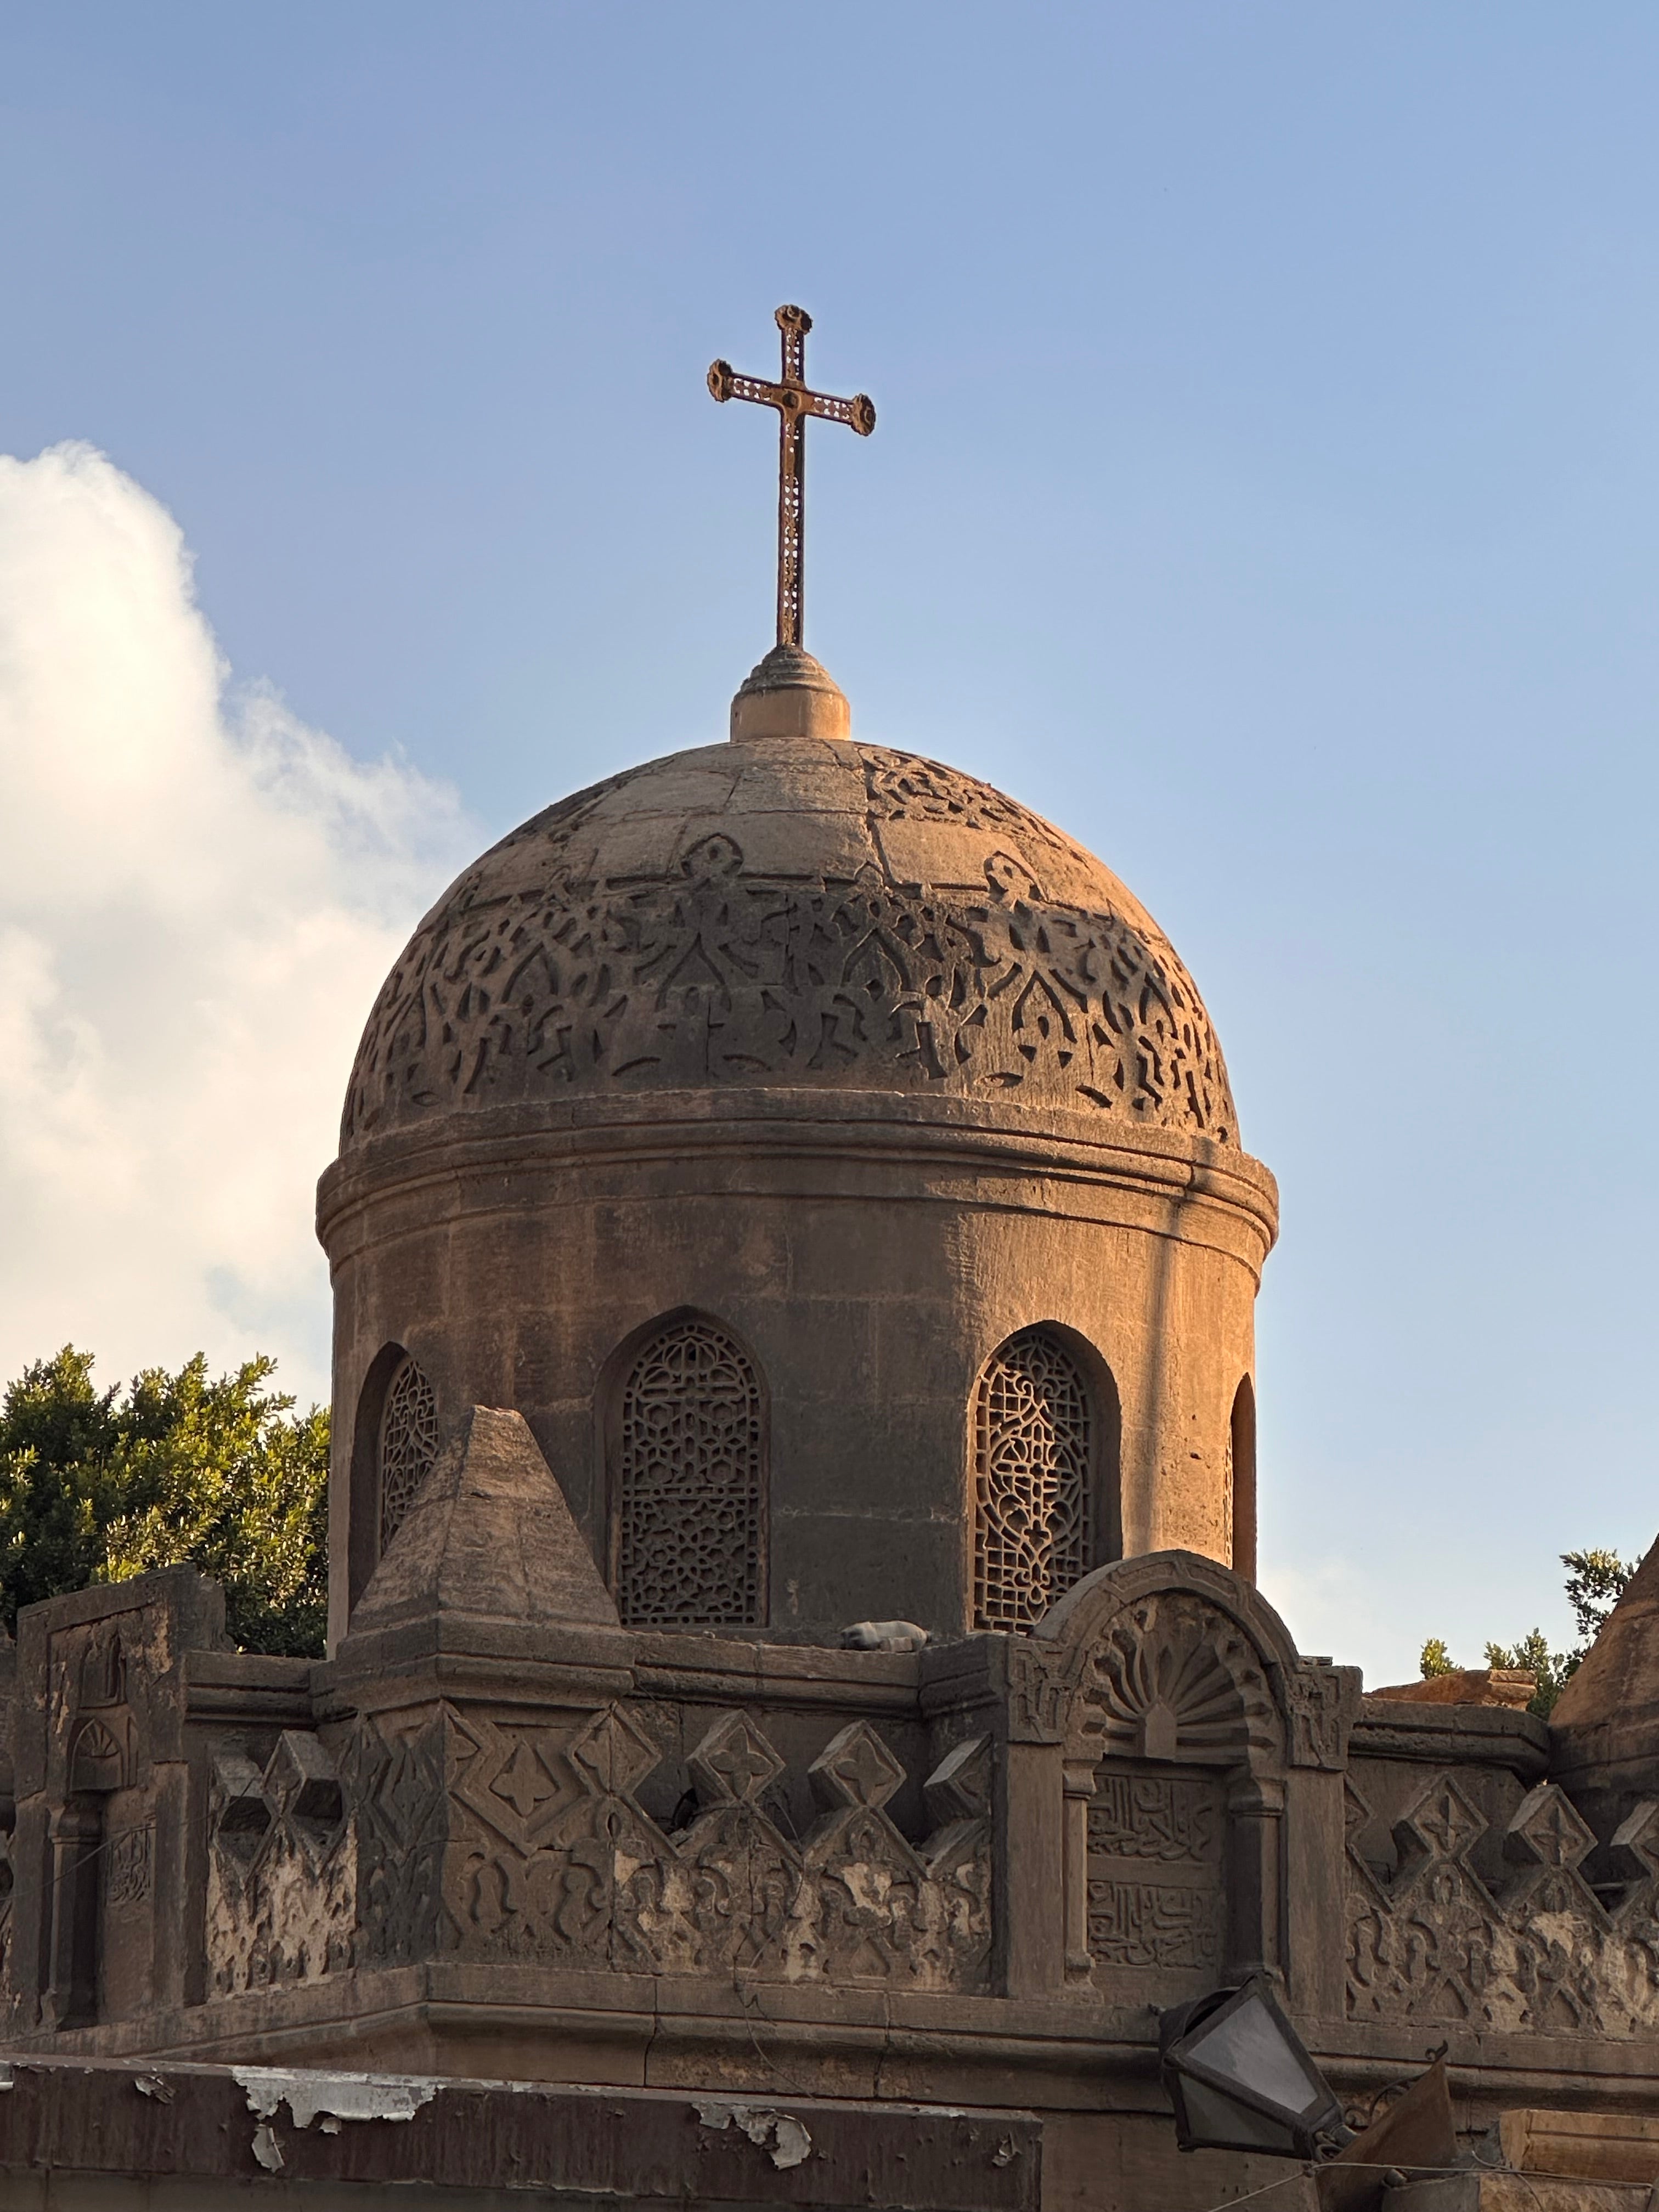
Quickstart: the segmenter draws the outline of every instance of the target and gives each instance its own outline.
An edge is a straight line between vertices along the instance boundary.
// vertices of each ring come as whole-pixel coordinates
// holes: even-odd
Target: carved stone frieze
[[[848,747],[863,773],[862,811],[818,817],[781,789],[775,815],[794,812],[797,854],[748,858],[744,814],[668,841],[655,865],[596,857],[595,814],[623,820],[630,796],[652,816],[653,776],[672,775],[675,763],[653,763],[538,817],[470,869],[419,928],[381,992],[362,1039],[343,1114],[342,1143],[434,1113],[531,1098],[739,1083],[921,1091],[1097,1111],[1237,1143],[1233,1108],[1219,1046],[1194,985],[1168,942],[1105,871],[1048,824],[976,781],[908,754]],[[942,837],[948,882],[930,880]],[[1042,878],[1051,870],[1066,893],[1051,895]]]
[[[1473,1856],[1489,1830],[1486,1818],[1450,1774],[1440,1774],[1423,1790],[1394,1832],[1401,1863],[1392,1880],[1383,1880],[1359,1848],[1371,1811],[1352,1779],[1349,1784],[1347,2011],[1352,2018],[1403,2017],[1535,2033],[1632,2037],[1659,2030],[1659,1805],[1644,1803],[1619,1830],[1610,1853],[1621,1879],[1592,1889],[1581,1869],[1596,1838],[1557,1784],[1540,1783],[1516,1809],[1502,1838],[1504,1862],[1516,1870],[1494,1888],[1477,1872]]]
[[[803,1840],[783,1832],[763,1801],[785,1770],[781,1755],[746,1715],[730,1713],[707,1731],[689,1758],[696,1809],[672,1835],[647,1814],[635,1794],[661,1754],[628,1707],[611,1705],[572,1732],[510,1723],[447,1709],[424,1738],[397,1744],[370,1733],[347,1765],[358,1804],[363,1953],[387,1962],[421,1952],[633,1972],[962,1990],[981,1985],[990,1948],[988,1745],[958,1746],[930,1780],[927,1799],[940,1825],[918,1848],[904,1838],[884,1809],[905,1771],[881,1736],[862,1722],[840,1730],[809,1770],[823,1814]]]
[[[209,1814],[210,1836],[205,1913],[209,1990],[216,1996],[288,1983],[314,1981],[352,1965],[357,1903],[356,1831],[346,1817],[340,1778],[317,1737],[284,1730],[263,1771],[235,1744],[221,1745],[213,1757]]]
[[[443,1869],[448,1832],[447,1745],[453,1724],[447,1708],[415,1732],[386,1734],[371,1720],[356,1729],[341,1759],[341,1772],[356,1832],[358,1858],[357,1963],[366,1966],[401,1965],[431,1957],[434,1952],[441,1924]]]

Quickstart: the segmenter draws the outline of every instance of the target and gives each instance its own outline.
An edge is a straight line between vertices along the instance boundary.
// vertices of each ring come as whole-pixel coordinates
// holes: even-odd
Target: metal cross
[[[801,647],[803,598],[805,422],[809,415],[846,424],[861,436],[869,436],[875,425],[875,406],[866,394],[846,399],[815,392],[805,383],[805,340],[812,319],[798,306],[782,306],[775,315],[781,334],[781,375],[777,382],[739,374],[724,360],[715,360],[708,372],[708,386],[716,402],[738,398],[774,406],[780,414],[777,644]]]

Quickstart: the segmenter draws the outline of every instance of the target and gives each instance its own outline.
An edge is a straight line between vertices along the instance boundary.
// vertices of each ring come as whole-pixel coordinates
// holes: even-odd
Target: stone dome
[[[766,732],[759,740],[693,748],[623,772],[550,806],[503,839],[460,876],[421,924],[378,996],[362,1041],[343,1114],[342,1152],[372,1136],[484,1109],[672,1090],[892,1092],[1071,1111],[1237,1145],[1234,1108],[1219,1043],[1194,983],[1161,929],[1117,878],[1062,831],[987,784],[922,757],[835,737]],[[734,706],[734,729],[756,701],[753,678]],[[799,684],[770,697],[800,702]]]
[[[853,741],[848,702],[814,660],[786,645],[763,659],[732,701],[731,739],[634,768],[551,806],[482,856],[421,923],[370,1014],[317,1213],[335,1294],[331,1632],[341,1635],[439,1438],[477,1406],[515,1410],[528,1424],[626,1625],[835,1635],[850,1621],[905,1620],[945,1635],[1029,1624],[1078,1575],[1123,1553],[1182,1547],[1250,1570],[1254,1556],[1253,1304],[1277,1216],[1272,1176],[1240,1149],[1222,1054],[1194,987],[1162,932],[1118,879],[1062,832],[986,784],[915,754]]]

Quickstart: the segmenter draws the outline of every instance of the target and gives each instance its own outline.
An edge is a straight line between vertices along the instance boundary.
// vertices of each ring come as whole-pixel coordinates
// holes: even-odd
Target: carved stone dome
[[[1059,1109],[1237,1146],[1234,1109],[1220,1047],[1196,988],[1164,934],[1117,878],[1060,830],[985,783],[914,754],[811,734],[750,733],[736,718],[779,699],[799,703],[799,684],[769,695],[751,678],[733,710],[736,741],[688,750],[628,770],[552,805],[502,840],[463,874],[422,921],[380,992],[362,1037],[344,1109],[341,1146],[478,1109],[662,1091],[757,1089],[915,1094]]]
[[[437,1441],[474,1407],[514,1409],[528,1423],[626,1626],[836,1636],[849,1622],[914,1622],[936,1634],[1030,1627],[1060,1590],[1121,1553],[1185,1548],[1243,1567],[1254,1560],[1253,1303],[1277,1219],[1273,1177],[1240,1148],[1223,1056],[1196,989],[1161,930],[1117,878],[1059,830],[986,784],[914,754],[852,741],[848,702],[815,660],[790,645],[769,653],[732,700],[731,739],[636,767],[551,806],[483,855],[422,921],[374,1007],[351,1079],[338,1158],[319,1184],[319,1224],[335,1290],[332,1633],[341,1634]]]

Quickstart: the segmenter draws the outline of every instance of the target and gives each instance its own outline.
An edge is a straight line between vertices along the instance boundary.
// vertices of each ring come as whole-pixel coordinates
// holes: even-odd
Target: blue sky
[[[1498,4],[843,5],[806,18],[757,6],[60,5],[14,5],[0,25],[0,452],[88,440],[174,517],[195,556],[196,592],[228,665],[366,763],[390,751],[458,793],[482,836],[617,765],[719,734],[731,689],[769,641],[773,441],[766,421],[706,397],[708,358],[768,369],[781,300],[811,309],[814,379],[877,399],[876,436],[818,435],[811,457],[806,639],[851,695],[860,733],[946,757],[1064,821],[1146,899],[1200,980],[1230,1054],[1246,1142],[1281,1178],[1285,1231],[1261,1300],[1264,1583],[1305,1644],[1397,1675],[1434,1631],[1461,1650],[1566,1622],[1553,1555],[1571,1544],[1644,1547],[1659,1523],[1656,1457],[1654,738],[1659,708],[1655,97],[1659,19],[1648,7]],[[319,1270],[293,1341],[321,1345]],[[345,1069],[318,1054],[331,1111]]]

